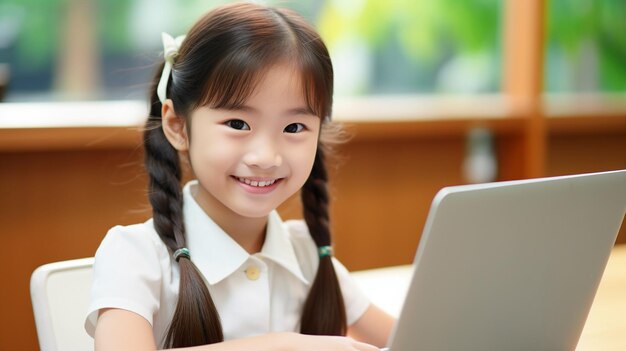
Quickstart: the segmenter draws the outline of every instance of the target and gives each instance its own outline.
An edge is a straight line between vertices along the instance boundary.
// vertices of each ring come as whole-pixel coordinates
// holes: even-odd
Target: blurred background
[[[335,70],[336,100],[333,117],[344,125],[353,138],[337,148],[337,155],[330,163],[334,243],[338,257],[351,270],[411,263],[432,198],[444,186],[461,184],[626,169],[626,0],[296,0],[262,2],[297,10],[316,26],[329,47]],[[147,115],[146,93],[154,65],[161,60],[160,32],[183,35],[201,13],[227,1],[197,0],[0,0],[0,237],[5,249],[0,257],[0,274],[5,282],[0,292],[0,350],[33,350],[38,348],[28,288],[30,276],[35,267],[50,262],[92,256],[107,230],[114,225],[141,222],[152,216],[146,200],[146,180],[142,167],[141,127]],[[301,218],[297,197],[278,209],[284,218]],[[624,224],[616,242],[626,243]]]
[[[300,0],[296,1],[266,1],[272,5],[290,7],[300,12],[316,25],[330,48],[337,73],[337,91],[339,95],[394,94],[403,93],[474,93],[497,92],[501,90],[502,70],[503,2],[499,0],[390,0]],[[196,0],[0,0],[0,74],[8,78],[5,101],[35,101],[125,99],[143,99],[153,63],[159,58],[161,32],[184,33],[197,18],[198,14],[225,1]],[[626,91],[626,2],[619,0],[553,0],[546,3],[545,58],[544,88],[547,92]]]

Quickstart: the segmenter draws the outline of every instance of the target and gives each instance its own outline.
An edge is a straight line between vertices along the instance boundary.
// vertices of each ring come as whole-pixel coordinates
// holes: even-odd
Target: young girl
[[[164,34],[165,62],[156,75],[144,138],[146,168],[149,176],[149,196],[154,218],[142,224],[112,227],[96,253],[92,298],[86,326],[98,350],[154,350],[158,348],[184,348],[201,345],[197,350],[377,350],[385,344],[394,319],[372,305],[355,286],[346,270],[332,255],[322,137],[331,114],[333,73],[328,51],[316,31],[294,12],[249,4],[225,5],[205,15],[193,26],[185,38],[172,39]],[[282,221],[274,209],[300,189],[305,221]],[[196,179],[181,188],[181,159],[190,166]]]

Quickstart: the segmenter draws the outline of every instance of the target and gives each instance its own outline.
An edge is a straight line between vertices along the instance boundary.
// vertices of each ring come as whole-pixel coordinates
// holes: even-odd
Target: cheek
[[[317,140],[315,139],[302,144],[298,147],[294,147],[290,149],[290,158],[292,161],[293,169],[297,172],[299,176],[303,178],[302,182],[306,181],[309,175],[313,165],[317,148]]]
[[[231,145],[214,139],[210,142],[208,137],[203,139],[192,139],[189,155],[190,161],[196,177],[203,178],[209,174],[213,174],[217,172],[222,173],[227,173],[232,164],[233,159],[236,157],[236,145]]]

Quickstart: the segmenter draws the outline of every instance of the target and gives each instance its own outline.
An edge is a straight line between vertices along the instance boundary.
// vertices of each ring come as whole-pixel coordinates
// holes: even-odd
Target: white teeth
[[[251,186],[258,187],[264,187],[269,186],[275,183],[276,182],[275,178],[274,180],[262,181],[252,181],[248,179],[239,177],[236,177],[239,181]]]

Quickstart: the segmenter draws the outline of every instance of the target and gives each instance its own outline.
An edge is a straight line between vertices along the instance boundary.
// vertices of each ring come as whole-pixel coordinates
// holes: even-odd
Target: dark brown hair
[[[182,44],[174,64],[167,89],[167,98],[171,99],[177,115],[188,116],[196,107],[233,108],[241,105],[252,93],[261,76],[273,65],[285,61],[294,65],[302,75],[303,96],[310,110],[325,122],[330,120],[333,90],[333,69],[327,49],[313,27],[293,11],[252,4],[234,4],[220,7],[206,14],[191,28]],[[186,246],[185,231],[182,212],[183,200],[181,189],[182,170],[178,153],[167,140],[162,130],[161,105],[156,90],[163,66],[161,62],[154,78],[151,93],[150,113],[144,135],[145,163],[149,178],[149,199],[153,209],[154,225],[160,237],[172,252]],[[193,346],[224,341],[219,316],[202,276],[192,261],[183,256],[179,259],[180,276],[179,299],[163,345],[169,348]],[[345,335],[347,330],[345,308],[339,284],[330,255],[320,258],[319,267],[303,309],[301,320],[301,333],[324,335]],[[304,217],[312,237],[318,247],[331,244],[328,208],[327,177],[322,146],[318,145],[313,168],[301,191]]]

